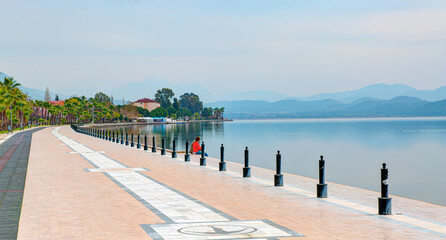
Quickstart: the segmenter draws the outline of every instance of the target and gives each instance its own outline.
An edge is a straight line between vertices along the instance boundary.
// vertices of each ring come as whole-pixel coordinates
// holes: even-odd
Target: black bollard
[[[378,198],[378,205],[379,215],[390,215],[392,214],[391,207],[391,198],[389,198],[388,193],[388,170],[386,167],[386,163],[382,163],[381,176],[381,197]]]
[[[221,144],[220,153],[219,171],[226,171],[226,163],[224,161],[224,148],[223,144]]]
[[[172,154],[172,158],[177,158],[176,145],[176,140],[174,137],[173,139]]]
[[[112,131],[109,131],[108,138],[109,141],[113,140],[112,139],[111,135]]]
[[[201,151],[200,166],[206,166],[205,150],[205,145],[204,141],[202,142]]]
[[[156,144],[155,137],[153,134],[152,139],[152,153],[156,153]]]
[[[112,138],[112,142],[115,142],[115,131],[113,131]]]
[[[121,144],[124,144],[123,132],[121,130]]]
[[[187,140],[186,139],[185,148],[186,146],[185,150],[186,148],[186,153],[184,157],[185,157],[184,160],[185,162],[189,162],[190,161],[189,146],[189,141]]]
[[[128,137],[128,133],[126,133],[126,138],[125,145],[128,146],[129,144]]]
[[[327,184],[325,184],[325,160],[324,160],[322,155],[320,156],[319,165],[319,182],[317,185],[317,197],[320,198],[327,198],[328,192]]]
[[[101,130],[102,134],[101,132],[102,138],[103,139],[105,139],[105,130]]]
[[[244,164],[243,173],[243,177],[247,178],[251,177],[251,168],[249,166],[249,151],[247,146],[244,152]]]
[[[137,144],[137,148],[140,149],[141,147],[140,140],[140,136],[138,133]]]
[[[164,136],[162,139],[162,144],[161,155],[166,155],[165,142]]]
[[[277,151],[276,160],[276,173],[274,177],[274,186],[283,186],[283,175],[281,173],[281,156],[280,151]]]
[[[134,144],[134,136],[132,133],[131,138],[131,147],[132,147],[136,146]]]
[[[148,149],[147,139],[147,135],[145,135],[144,140],[144,150],[147,151]]]

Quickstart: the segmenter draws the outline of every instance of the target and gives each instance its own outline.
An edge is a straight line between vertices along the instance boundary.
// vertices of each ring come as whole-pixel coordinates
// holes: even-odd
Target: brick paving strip
[[[44,130],[38,133],[31,150],[30,164],[19,231],[19,239],[150,239],[196,239],[292,239],[296,238],[319,239],[362,239],[366,238],[387,239],[444,239],[446,235],[445,207],[394,196],[395,209],[404,215],[378,216],[371,202],[376,202],[377,193],[371,191],[330,183],[332,196],[326,199],[317,199],[305,184],[315,186],[314,180],[287,173],[285,187],[271,187],[273,181],[265,180],[272,177],[272,171],[253,167],[253,171],[258,175],[248,179],[240,179],[240,164],[230,163],[227,172],[216,172],[217,159],[208,158],[208,167],[197,167],[197,156],[193,156],[191,164],[182,162],[182,154],[175,159],[110,142],[75,133],[67,127]],[[333,197],[341,194],[343,198]]]
[[[18,132],[4,141],[0,146],[0,239],[16,239],[18,230],[18,226],[23,196],[23,191],[25,182],[28,159],[32,133],[40,129],[35,129],[25,132]]]

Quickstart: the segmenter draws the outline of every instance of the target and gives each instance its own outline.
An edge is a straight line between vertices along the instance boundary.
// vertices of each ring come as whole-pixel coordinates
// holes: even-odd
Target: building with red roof
[[[142,98],[144,99],[140,99],[132,103],[133,106],[141,107],[146,109],[150,111],[154,110],[155,109],[160,107],[160,103],[157,102],[153,100],[146,98]]]
[[[61,106],[65,104],[63,103],[66,101],[62,100],[60,101],[51,101],[49,102],[53,105]]]

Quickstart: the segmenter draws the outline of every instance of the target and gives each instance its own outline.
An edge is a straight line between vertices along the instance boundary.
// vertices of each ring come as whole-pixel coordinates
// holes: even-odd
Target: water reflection
[[[130,126],[117,130],[135,134],[147,134],[150,140],[152,135],[156,136],[158,147],[161,143],[161,137],[165,137],[167,148],[171,148],[171,144],[174,137],[178,140],[177,148],[184,151],[186,138],[191,141],[198,135],[206,142],[206,149],[210,156],[218,157],[220,144],[225,144],[225,160],[242,163],[244,146],[248,146],[250,150],[250,158],[253,165],[273,169],[276,150],[281,150],[283,159],[283,171],[310,177],[317,178],[317,161],[320,155],[324,155],[327,160],[326,180],[344,184],[379,191],[379,169],[382,162],[387,162],[390,170],[390,190],[392,194],[399,195],[439,204],[446,205],[446,182],[443,172],[446,166],[446,118],[435,118],[421,119],[348,119],[326,120],[251,120],[228,122],[209,122],[167,125]]]

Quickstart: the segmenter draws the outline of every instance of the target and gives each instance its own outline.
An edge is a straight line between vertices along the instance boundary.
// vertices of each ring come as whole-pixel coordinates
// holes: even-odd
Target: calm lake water
[[[250,153],[250,161],[252,165],[271,169],[275,169],[275,155],[278,149],[282,152],[283,171],[314,178],[318,178],[318,164],[319,156],[323,155],[326,160],[326,179],[329,181],[376,191],[380,191],[380,169],[383,162],[387,163],[389,170],[390,194],[421,200],[446,206],[446,118],[387,118],[385,119],[305,119],[281,120],[242,120],[231,122],[209,122],[167,125],[134,126],[122,129],[129,133],[155,135],[159,146],[159,136],[164,136],[169,147],[174,136],[178,140],[178,150],[184,150],[184,143],[187,139],[192,140],[199,135],[206,144],[206,152],[212,157],[219,158],[220,145],[223,143],[225,147],[225,160],[242,163],[245,145],[249,147]]]

